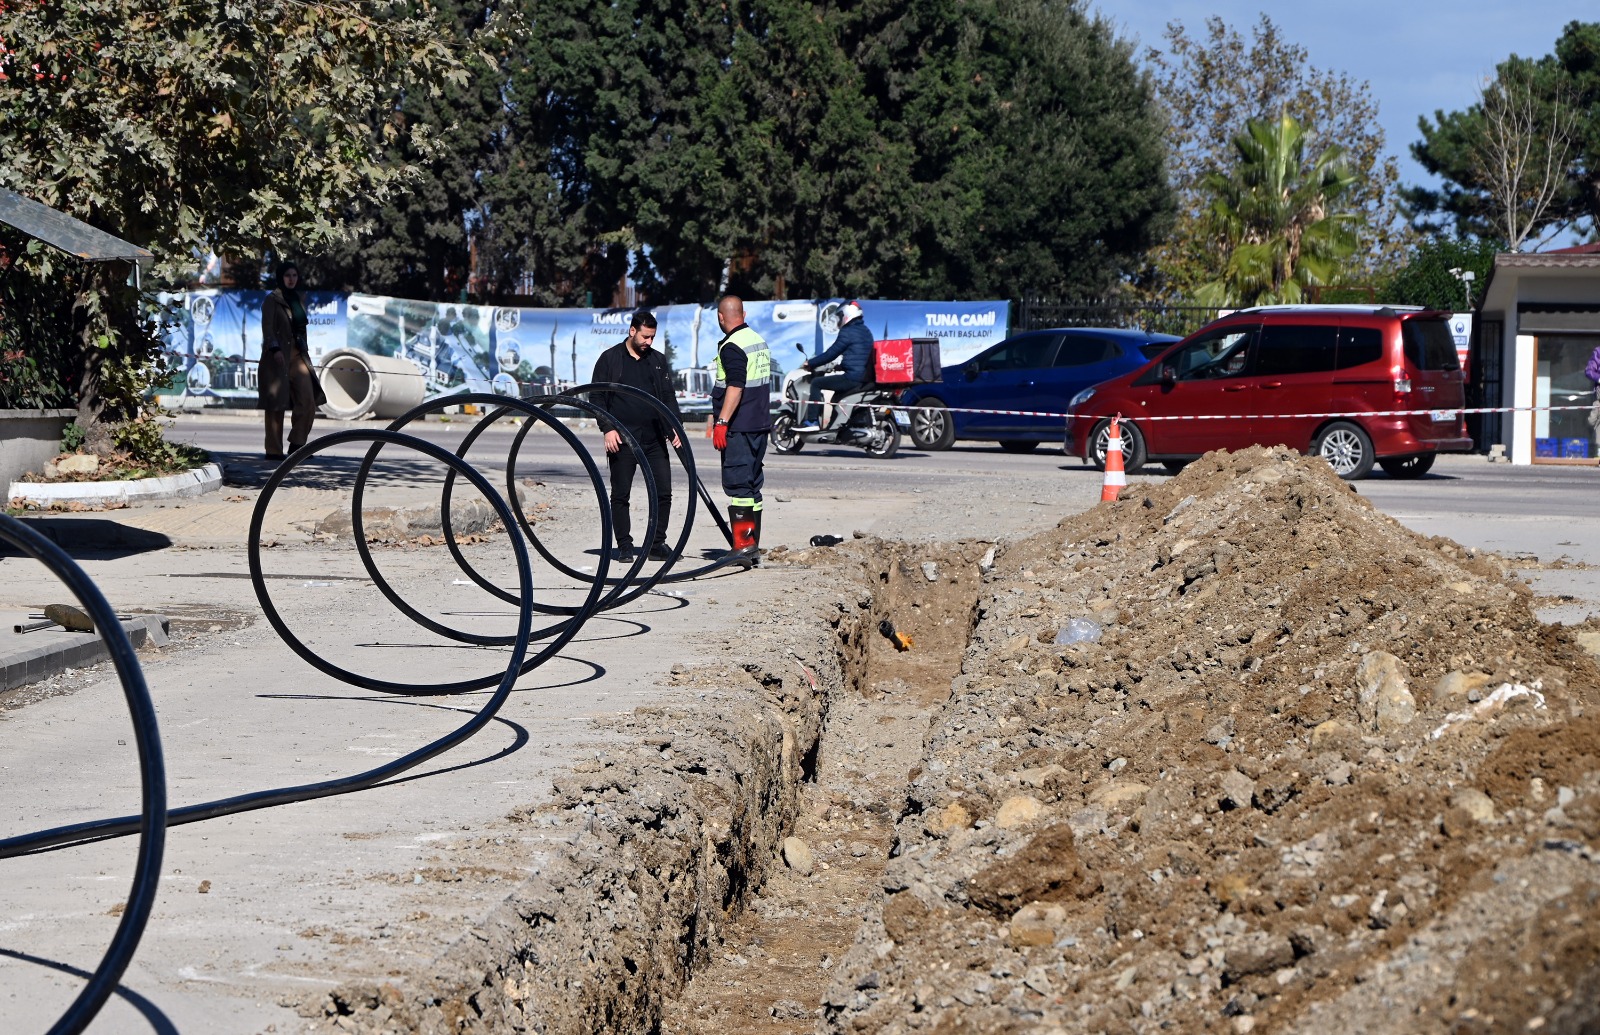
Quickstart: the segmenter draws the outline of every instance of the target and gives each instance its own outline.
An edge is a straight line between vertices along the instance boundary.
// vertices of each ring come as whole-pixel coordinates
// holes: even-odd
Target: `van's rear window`
[[[1412,367],[1426,371],[1451,371],[1459,369],[1459,362],[1454,341],[1448,323],[1442,320],[1408,320],[1403,323],[1403,337],[1405,357]]]

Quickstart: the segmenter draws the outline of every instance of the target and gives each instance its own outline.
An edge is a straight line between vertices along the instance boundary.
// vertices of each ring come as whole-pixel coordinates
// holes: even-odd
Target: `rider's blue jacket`
[[[842,356],[841,373],[861,383],[871,383],[875,380],[873,351],[874,341],[864,318],[859,317],[842,326],[832,346],[820,355],[808,361],[813,370]]]

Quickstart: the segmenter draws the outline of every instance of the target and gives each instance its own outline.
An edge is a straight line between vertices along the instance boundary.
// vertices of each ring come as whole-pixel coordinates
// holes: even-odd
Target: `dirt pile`
[[[1318,1030],[1407,1031],[1578,1030],[1600,1016],[1600,671],[1564,632],[1534,619],[1526,586],[1509,581],[1498,559],[1418,536],[1376,511],[1323,464],[1277,449],[1208,456],[1168,483],[1142,487],[1003,552],[985,581],[979,619],[950,699],[935,719],[898,823],[881,895],[824,1000],[824,1027],[847,1032],[950,1031]],[[1074,629],[1100,638],[1059,644]]]

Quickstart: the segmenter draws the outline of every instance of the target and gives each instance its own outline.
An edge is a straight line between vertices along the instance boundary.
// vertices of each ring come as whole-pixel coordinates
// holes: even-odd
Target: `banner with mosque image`
[[[335,350],[346,348],[411,361],[426,380],[425,398],[488,392],[510,396],[545,394],[590,381],[600,353],[626,338],[633,309],[525,308],[417,301],[377,295],[307,291],[308,339],[313,364]],[[159,296],[169,309],[165,335],[170,379],[156,391],[165,405],[254,406],[265,291],[207,289]],[[1008,318],[1007,302],[860,301],[874,338],[940,337],[944,362],[955,363],[1005,338]],[[770,344],[775,378],[831,345],[838,332],[837,313],[843,299],[747,302],[746,322]],[[687,304],[650,307],[658,322],[655,344],[677,373],[680,399],[692,410],[706,400],[716,346],[722,337],[714,307]]]

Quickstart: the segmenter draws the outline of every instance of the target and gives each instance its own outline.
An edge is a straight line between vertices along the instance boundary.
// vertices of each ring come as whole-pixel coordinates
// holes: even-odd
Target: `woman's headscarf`
[[[285,299],[289,304],[291,312],[297,322],[302,323],[306,322],[306,314],[304,306],[297,289],[288,287],[284,282],[286,275],[291,271],[299,274],[298,267],[290,261],[279,266],[276,273],[276,281],[278,290],[282,292]]]

